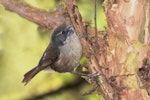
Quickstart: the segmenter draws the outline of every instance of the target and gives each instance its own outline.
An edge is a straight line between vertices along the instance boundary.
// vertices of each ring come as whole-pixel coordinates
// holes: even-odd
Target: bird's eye
[[[62,34],[65,34],[65,31],[62,31]]]

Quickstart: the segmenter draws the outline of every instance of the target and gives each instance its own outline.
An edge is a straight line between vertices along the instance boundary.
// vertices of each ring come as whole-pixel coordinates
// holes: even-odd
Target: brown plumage
[[[55,60],[56,62],[59,55],[59,50],[58,49],[53,47],[50,45],[49,45],[43,55],[39,62],[38,66],[37,66],[29,71],[24,75],[24,78],[22,82],[24,83],[24,85],[28,84],[29,81],[38,73],[42,70],[47,69],[45,68],[50,67],[54,62],[55,64]],[[52,51],[54,52],[51,52]]]

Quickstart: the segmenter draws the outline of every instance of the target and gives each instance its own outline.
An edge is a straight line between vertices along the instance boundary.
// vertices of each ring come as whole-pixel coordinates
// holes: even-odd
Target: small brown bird
[[[26,85],[36,74],[43,70],[47,69],[51,69],[55,71],[60,73],[69,72],[74,73],[76,69],[79,65],[80,60],[82,53],[82,47],[79,39],[74,29],[71,25],[66,24],[62,24],[56,28],[52,34],[50,43],[44,53],[40,60],[38,65],[34,68],[32,69],[24,75],[24,78],[22,82]]]

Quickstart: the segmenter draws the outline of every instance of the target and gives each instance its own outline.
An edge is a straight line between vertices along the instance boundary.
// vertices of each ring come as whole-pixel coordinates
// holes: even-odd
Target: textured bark
[[[66,19],[67,16],[65,16],[65,11],[63,7],[62,6],[62,5],[59,6],[56,11],[52,14],[49,13],[51,12],[47,12],[43,10],[39,9],[36,8],[29,5],[25,2],[23,1],[25,0],[0,0],[0,2],[5,8],[5,9],[16,13],[22,17],[26,18],[26,19],[46,28],[47,29],[53,29],[59,25],[66,21],[67,17]]]
[[[106,11],[107,19],[109,27],[109,36],[108,41],[110,53],[106,56],[108,57],[107,61],[109,68],[109,76],[116,76],[112,83],[113,85],[117,87],[117,89],[119,96],[120,100],[148,100],[150,99],[146,90],[147,89],[142,89],[140,85],[142,82],[144,88],[148,88],[149,86],[148,87],[150,81],[148,75],[149,71],[148,67],[140,68],[144,66],[148,66],[150,59],[149,51],[150,51],[149,43],[150,39],[150,30],[149,32],[150,26],[149,21],[150,15],[150,0],[113,0],[107,1],[105,1],[104,6]],[[122,91],[118,91],[118,88],[120,88],[122,87],[124,88],[120,90]],[[147,79],[143,79],[144,75],[148,78]],[[146,59],[146,63],[145,65],[143,61],[145,59]],[[143,69],[146,69],[146,70],[143,71]],[[148,70],[147,75],[146,73]]]
[[[64,0],[65,3],[67,7],[68,12],[70,16],[71,21],[74,26],[76,30],[79,35],[79,36],[83,36],[85,37],[81,38],[81,41],[83,49],[85,55],[88,59],[88,63],[89,71],[94,74],[94,73],[98,72],[99,76],[99,77],[96,78],[95,81],[92,81],[93,86],[98,88],[95,89],[99,92],[99,93],[103,95],[103,97],[107,100],[117,100],[118,98],[118,97],[115,91],[111,85],[109,83],[106,77],[103,73],[101,65],[99,60],[101,59],[99,53],[100,49],[100,45],[98,45],[102,42],[101,41],[97,41],[98,39],[94,37],[94,42],[88,40],[85,36],[87,36],[95,33],[91,32],[87,32],[82,20],[82,18],[78,9],[78,7],[76,3],[76,0]]]

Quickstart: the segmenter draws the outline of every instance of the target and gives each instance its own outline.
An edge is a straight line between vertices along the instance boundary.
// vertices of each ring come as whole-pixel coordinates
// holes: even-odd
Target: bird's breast
[[[82,54],[82,48],[80,43],[80,39],[79,41],[78,37],[74,36],[70,38],[69,38],[63,46],[59,47],[60,51],[60,56],[59,54],[58,62],[57,60],[54,66],[55,69],[53,70],[60,72],[71,72],[79,66],[80,59]]]

